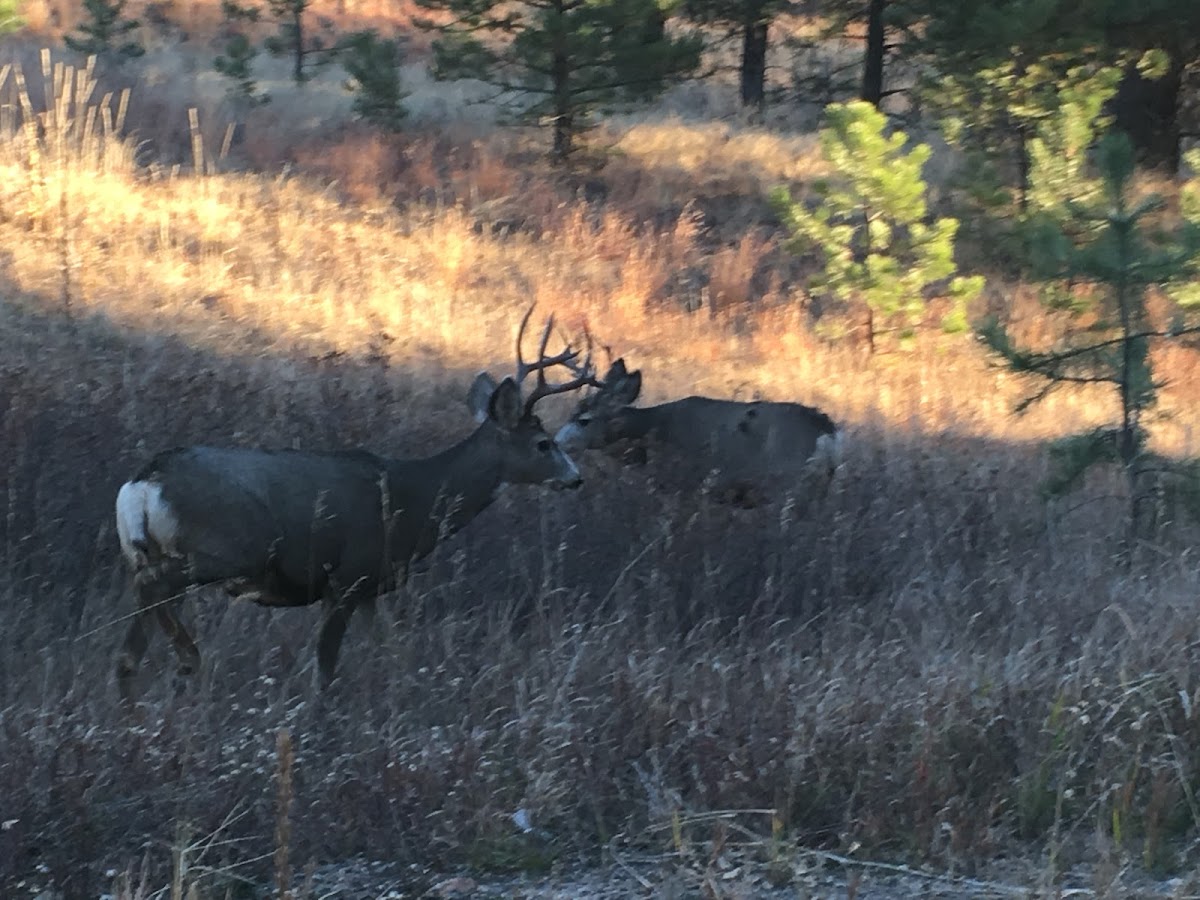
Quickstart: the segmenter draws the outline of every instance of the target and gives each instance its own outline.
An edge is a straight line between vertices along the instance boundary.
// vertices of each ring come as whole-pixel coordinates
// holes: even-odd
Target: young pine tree
[[[126,0],[84,0],[83,4],[87,17],[80,25],[77,34],[64,36],[64,41],[70,50],[113,60],[130,59],[142,56],[146,50],[129,34],[141,25],[137,19],[127,19],[123,16]]]
[[[906,148],[908,138],[902,131],[886,134],[887,120],[871,103],[860,100],[826,107],[829,125],[820,132],[821,146],[836,175],[815,185],[820,201],[811,207],[781,187],[772,198],[792,236],[791,246],[797,251],[815,250],[822,259],[823,272],[813,286],[834,299],[866,307],[867,333],[872,352],[878,332],[891,329],[907,337],[925,317],[927,290],[936,283],[945,282],[954,307],[942,322],[946,330],[962,330],[966,325],[966,305],[983,287],[982,277],[955,277],[954,245],[959,222],[951,217],[927,221],[926,184],[921,173],[931,151],[927,144]]]
[[[265,40],[264,44],[269,53],[277,56],[290,58],[292,66],[292,79],[297,84],[302,84],[311,79],[313,70],[333,61],[340,49],[337,44],[327,38],[332,26],[327,20],[312,21],[309,8],[311,0],[266,0],[267,15],[277,23],[277,32]]]
[[[1024,221],[1033,227],[1041,217],[1053,217],[1061,223],[1073,205],[1098,201],[1104,192],[1102,180],[1092,176],[1088,169],[1088,154],[1111,121],[1103,109],[1116,93],[1121,74],[1117,67],[1080,67],[1068,70],[1057,82],[1053,103],[1025,112],[1029,118],[1032,135],[1025,148],[1028,159],[1028,177],[1022,198],[1025,209]]]
[[[1091,205],[1071,204],[1069,218],[1061,224],[1045,219],[1041,239],[1042,256],[1033,262],[1046,279],[1093,286],[1089,324],[1075,329],[1060,346],[1045,352],[1016,347],[1001,324],[992,320],[980,331],[981,339],[1015,371],[1043,380],[1042,386],[1018,406],[1018,413],[1066,384],[1098,384],[1112,387],[1121,417],[1115,424],[1057,441],[1050,447],[1051,473],[1043,488],[1049,496],[1061,495],[1077,487],[1089,469],[1103,463],[1120,465],[1130,496],[1129,534],[1132,539],[1147,532],[1154,519],[1156,497],[1168,492],[1193,514],[1200,514],[1200,471],[1195,461],[1170,461],[1150,451],[1148,428],[1160,385],[1154,375],[1150,348],[1156,342],[1200,333],[1200,299],[1189,282],[1200,270],[1200,224],[1185,217],[1181,225],[1166,231],[1145,221],[1164,207],[1157,195],[1133,202],[1129,185],[1134,171],[1134,148],[1122,132],[1106,134],[1096,150],[1104,195]],[[1146,291],[1151,286],[1163,287],[1175,301],[1174,321],[1165,326],[1154,326],[1146,309]]]
[[[236,101],[252,107],[268,103],[271,97],[260,90],[253,73],[253,63],[259,51],[245,34],[238,32],[231,35],[227,41],[224,51],[215,58],[213,64],[215,70],[232,81],[227,93]],[[233,6],[227,0],[224,4],[227,20],[233,20],[239,17],[253,20],[256,16],[253,11]]]
[[[342,49],[340,43],[328,39],[333,25],[325,19],[313,20],[310,10],[310,0],[265,0],[260,6],[257,2],[243,3],[238,0],[221,0],[222,11],[227,24],[236,29],[243,23],[256,23],[265,16],[276,23],[277,31],[263,41],[264,48],[274,56],[290,58],[293,81],[300,86],[310,80],[315,69],[333,62]],[[235,29],[222,54],[214,60],[214,69],[235,82],[229,92],[252,105],[268,102],[269,97],[259,91],[252,69],[258,50],[244,32]]]
[[[398,40],[383,38],[374,31],[366,30],[355,33],[343,42],[342,65],[351,79],[347,86],[355,94],[351,109],[362,119],[387,131],[399,131],[406,116],[403,101],[407,94],[403,89],[399,72],[402,55]]]
[[[440,79],[473,78],[513,95],[519,120],[548,124],[553,131],[553,157],[561,162],[572,152],[577,136],[589,126],[589,116],[596,111],[651,98],[674,81],[684,78],[699,65],[701,42],[697,35],[669,36],[665,28],[666,13],[657,0],[417,0],[424,9],[451,14],[454,21],[440,26],[426,19],[417,23],[440,34],[434,45],[434,75]]]
[[[24,23],[21,13],[21,0],[0,0],[0,35],[6,34],[21,28]]]

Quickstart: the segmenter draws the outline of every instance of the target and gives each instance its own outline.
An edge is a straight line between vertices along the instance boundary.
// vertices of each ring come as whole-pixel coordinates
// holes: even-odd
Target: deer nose
[[[566,470],[558,480],[558,485],[565,488],[576,489],[582,485],[583,481],[582,475],[573,460],[566,454],[560,451]]]
[[[581,442],[582,434],[582,430],[579,425],[574,422],[568,422],[559,429],[555,436],[555,441],[561,448],[568,449],[575,449]]]

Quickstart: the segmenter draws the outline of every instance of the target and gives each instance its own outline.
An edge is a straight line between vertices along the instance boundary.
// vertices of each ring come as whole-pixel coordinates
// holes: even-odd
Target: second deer
[[[590,382],[597,390],[581,399],[570,419],[557,433],[556,442],[567,452],[585,449],[630,449],[658,451],[675,470],[690,470],[742,505],[756,505],[764,496],[785,490],[802,476],[814,472],[831,475],[841,460],[842,434],[837,425],[821,410],[790,402],[743,402],[692,396],[651,407],[633,407],[642,387],[641,371],[627,371],[623,358],[614,362],[602,382]]]

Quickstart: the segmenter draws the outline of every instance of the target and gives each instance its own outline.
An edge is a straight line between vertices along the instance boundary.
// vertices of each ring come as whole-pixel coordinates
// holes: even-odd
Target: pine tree
[[[352,109],[362,119],[387,130],[398,131],[406,115],[402,102],[406,94],[402,87],[399,72],[401,57],[400,45],[397,41],[381,38],[375,31],[365,30],[351,35],[343,44],[342,66],[351,77],[350,89],[355,93]]]
[[[1200,272],[1200,220],[1192,219],[1169,231],[1145,221],[1164,207],[1158,195],[1132,202],[1129,187],[1134,170],[1134,148],[1121,131],[1105,135],[1096,151],[1104,193],[1092,204],[1070,204],[1070,218],[1061,224],[1044,219],[1037,267],[1048,280],[1093,286],[1092,302],[1083,306],[1090,318],[1071,332],[1061,346],[1045,352],[1016,347],[1002,325],[992,320],[980,331],[981,339],[1015,371],[1042,379],[1044,384],[1018,406],[1018,413],[1064,385],[1110,385],[1117,396],[1121,419],[1116,424],[1059,440],[1050,447],[1051,473],[1044,487],[1050,497],[1076,489],[1089,469],[1104,462],[1121,466],[1130,496],[1129,532],[1134,538],[1146,530],[1154,494],[1168,489],[1200,514],[1200,469],[1194,461],[1180,463],[1163,458],[1149,449],[1149,423],[1161,383],[1155,379],[1150,351],[1154,342],[1200,333],[1200,298],[1189,281]],[[1164,287],[1176,302],[1176,319],[1165,327],[1152,324],[1146,308],[1146,291],[1153,286]]]
[[[24,22],[20,13],[21,7],[21,0],[0,0],[0,35],[9,33],[22,27]]]
[[[878,108],[885,96],[896,91],[885,90],[886,70],[889,62],[905,52],[912,44],[911,40],[895,40],[898,33],[920,34],[924,28],[913,16],[917,13],[911,0],[814,0],[814,11],[825,23],[821,31],[823,39],[841,41],[863,41],[863,52],[858,82],[858,99],[865,100]]]
[[[684,0],[682,8],[687,18],[704,25],[714,25],[741,39],[739,70],[740,95],[743,105],[754,106],[764,104],[770,28],[774,20],[784,9],[786,0]]]
[[[290,58],[292,62],[292,79],[297,84],[302,84],[311,79],[313,69],[326,65],[333,61],[340,49],[336,43],[328,42],[324,33],[331,29],[331,23],[326,21],[318,22],[318,27],[314,28],[309,14],[310,0],[266,0],[267,13],[278,25],[276,33],[264,40],[264,46],[273,55]]]
[[[925,316],[927,291],[938,282],[945,282],[954,307],[942,322],[947,329],[960,330],[966,326],[966,305],[983,287],[982,277],[955,277],[954,244],[959,222],[951,217],[927,221],[926,185],[921,173],[931,151],[927,144],[905,148],[909,138],[900,130],[887,135],[887,118],[872,105],[862,100],[826,107],[829,125],[820,132],[822,150],[836,174],[816,184],[819,201],[812,208],[780,188],[772,199],[793,236],[792,247],[799,252],[815,249],[823,261],[823,274],[813,286],[835,298],[864,305],[868,313],[867,332],[872,351],[879,330],[899,330],[901,337],[909,335]]]
[[[592,112],[652,97],[674,81],[684,77],[699,65],[701,42],[697,35],[668,36],[665,27],[666,13],[656,0],[417,0],[424,9],[452,13],[455,21],[441,26],[426,20],[417,23],[440,34],[434,45],[434,75],[440,79],[473,78],[516,96],[518,120],[549,124],[553,132],[554,159],[563,160],[571,153],[577,136],[589,126]]]
[[[234,101],[257,107],[270,101],[270,96],[260,90],[253,74],[253,62],[259,51],[245,34],[235,33],[227,40],[224,52],[216,57],[213,64],[216,71],[234,82],[228,89],[228,93]],[[227,8],[227,18],[231,17]]]
[[[1186,106],[1188,72],[1193,71],[1200,60],[1200,5],[1193,0],[1084,0],[1079,4],[1090,17],[1093,26],[1103,33],[1114,63],[1124,65],[1123,79],[1112,107],[1117,127],[1127,131],[1146,164],[1163,167],[1173,173],[1179,168],[1183,130],[1181,122]]]
[[[77,52],[113,59],[127,59],[139,57],[145,53],[144,48],[135,39],[122,40],[141,25],[138,20],[123,18],[126,0],[83,0],[87,18],[79,27],[78,34],[64,36],[67,47]]]
[[[1121,71],[1113,66],[1070,68],[1058,82],[1052,107],[1039,106],[1030,117],[1034,132],[1026,147],[1028,158],[1028,180],[1023,197],[1027,220],[1050,215],[1061,222],[1073,204],[1088,203],[1100,198],[1103,192],[1102,181],[1088,172],[1088,156],[1098,137],[1111,123],[1111,118],[1104,111],[1106,105],[1116,92]]]
[[[1021,214],[1028,210],[1032,173],[1031,145],[1044,125],[1058,115],[1068,97],[1076,99],[1090,93],[1102,105],[1115,89],[1115,80],[1096,49],[1097,32],[1068,23],[1063,0],[986,0],[966,5],[957,0],[915,0],[925,13],[926,28],[911,52],[927,60],[929,72],[920,90],[923,105],[939,120],[948,142],[972,156],[973,176],[998,188],[1015,187],[1015,202]],[[1000,190],[991,197],[997,201],[1008,191]]]
[[[923,58],[926,70],[939,73],[922,93],[925,102],[936,108],[965,89],[977,95],[959,108],[985,143],[989,138],[982,131],[983,119],[972,113],[971,105],[983,111],[995,122],[1002,122],[1005,110],[1013,112],[1013,125],[1021,126],[1040,109],[1053,109],[1058,80],[1070,69],[1115,67],[1121,71],[1118,89],[1108,105],[1118,127],[1128,132],[1148,163],[1178,168],[1187,73],[1200,59],[1200,5],[1193,0],[977,0],[904,0],[903,6],[924,25],[910,32],[905,55]],[[1000,135],[1008,149],[1013,146],[1013,129],[1009,127]]]
[[[266,0],[262,7],[253,3],[244,4],[236,0],[222,0],[221,5],[225,21],[236,27],[239,22],[256,23],[265,15],[276,23],[278,29],[263,42],[265,49],[273,55],[290,57],[292,65],[292,79],[297,84],[303,84],[312,78],[313,70],[334,61],[342,48],[339,42],[327,40],[332,24],[326,20],[318,20],[318,28],[313,28],[309,12],[310,0]],[[235,81],[233,93],[252,103],[265,103],[269,98],[259,92],[252,73],[252,63],[258,52],[248,36],[238,30],[227,42],[224,53],[214,61],[214,69]]]

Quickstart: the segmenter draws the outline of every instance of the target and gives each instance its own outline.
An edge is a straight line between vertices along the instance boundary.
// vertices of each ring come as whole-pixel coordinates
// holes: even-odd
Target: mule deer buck
[[[590,356],[578,365],[578,351],[569,347],[553,357],[545,355],[554,317],[542,334],[537,362],[525,363],[520,348],[532,308],[523,317],[517,339],[517,373],[497,384],[485,372],[475,377],[467,401],[480,425],[468,438],[431,458],[412,460],[388,459],[363,451],[331,452],[190,447],[162,452],[118,490],[115,517],[122,554],[130,567],[137,607],[117,665],[117,681],[126,700],[149,639],[148,626],[153,615],[172,641],[183,673],[197,670],[201,658],[196,645],[176,614],[177,599],[190,587],[223,582],[229,594],[272,607],[297,607],[325,601],[326,609],[318,643],[318,661],[323,685],[332,680],[344,633],[355,610],[406,580],[409,564],[428,555],[443,536],[461,529],[492,502],[503,483],[578,487],[582,480],[574,461],[557,446],[534,413],[534,405],[545,396],[571,391],[592,380]],[[546,382],[546,369],[567,366],[575,378],[557,385]],[[520,385],[531,372],[537,375],[533,389],[522,402]]]
[[[588,382],[598,390],[583,397],[568,422],[557,432],[556,441],[567,452],[584,449],[633,449],[643,456],[646,450],[663,450],[677,472],[696,474],[695,482],[707,480],[742,505],[756,505],[762,495],[810,473],[831,475],[840,461],[842,436],[836,424],[823,412],[794,402],[740,402],[693,396],[655,406],[640,408],[632,406],[641,391],[641,371],[627,371],[623,358],[615,361],[602,382]]]

